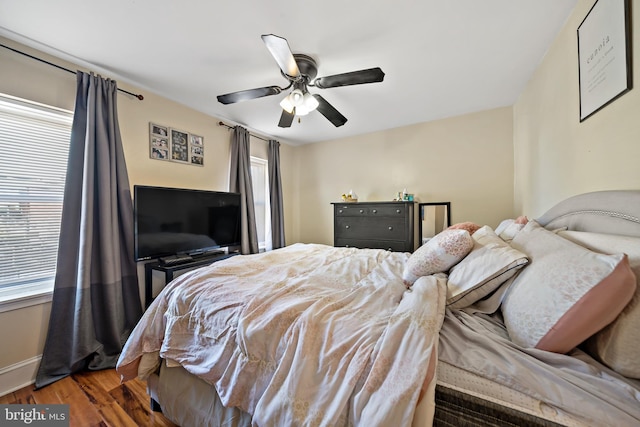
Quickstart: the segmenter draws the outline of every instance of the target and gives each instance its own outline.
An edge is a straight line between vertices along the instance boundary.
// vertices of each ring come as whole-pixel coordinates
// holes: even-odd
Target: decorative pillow
[[[459,262],[470,252],[473,247],[474,242],[467,230],[443,230],[419,248],[411,255],[406,264],[403,273],[403,279],[407,285],[412,285],[418,277],[424,276],[447,271],[454,265]]]
[[[627,377],[640,379],[640,358],[637,353],[640,348],[640,237],[634,237],[574,231],[559,231],[559,235],[591,250],[608,254],[622,252],[627,254],[631,268],[636,275],[637,285],[636,291],[632,299],[614,321],[585,342],[584,349],[597,359],[617,372]]]
[[[465,308],[488,295],[513,276],[530,261],[525,254],[513,248],[499,237],[495,233],[489,226],[483,226],[472,235],[474,246],[471,252],[460,262],[452,268],[449,274],[447,290],[447,304],[452,308]]]
[[[529,256],[531,264],[516,277],[505,297],[501,307],[506,327],[512,341],[519,345],[560,353],[567,352],[612,322],[630,301],[636,289],[636,279],[629,266],[628,258],[625,254],[605,255],[590,251],[542,227],[534,221],[530,221],[514,238],[511,245]]]
[[[460,223],[457,223],[447,228],[450,229],[460,229],[467,230],[472,236],[479,228],[480,230],[481,226],[477,224],[470,222],[464,222]]]
[[[508,219],[501,222],[496,229],[495,232],[498,236],[506,242],[511,242],[517,233],[521,231],[528,222],[528,218],[525,216],[520,216],[515,219]]]

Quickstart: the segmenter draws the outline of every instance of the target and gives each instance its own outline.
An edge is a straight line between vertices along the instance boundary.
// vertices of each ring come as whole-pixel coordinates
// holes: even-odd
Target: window
[[[50,294],[55,274],[63,197],[73,113],[63,110],[0,94],[0,213],[0,304],[4,310],[7,303]]]
[[[271,224],[269,190],[268,169],[268,162],[263,159],[251,156],[251,174],[252,180],[257,232],[260,250],[272,250]]]

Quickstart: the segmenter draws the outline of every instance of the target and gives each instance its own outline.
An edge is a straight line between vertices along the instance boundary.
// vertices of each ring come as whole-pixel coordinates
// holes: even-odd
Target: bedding
[[[416,254],[299,244],[257,255],[237,256],[185,274],[167,285],[147,311],[125,345],[117,367],[124,381],[136,377],[147,379],[150,393],[170,419],[184,427],[208,425],[247,426],[251,425],[476,426],[640,426],[640,383],[637,376],[638,299],[637,279],[640,231],[640,190],[583,194],[563,201],[533,222],[524,217],[503,221],[495,232],[486,226],[469,236],[468,230],[457,230],[459,240],[472,239],[465,253],[430,246]],[[564,271],[540,266],[539,242],[532,245],[530,237],[544,230],[561,240],[558,246],[586,251],[586,259],[606,265],[605,271],[626,270],[605,289],[621,289],[620,299],[605,291],[602,295],[621,308],[602,330],[600,325],[564,348],[535,348],[539,337],[522,342],[503,317],[521,285],[528,282],[529,305],[520,303],[520,309],[537,310],[536,301],[552,298],[562,287],[548,285]],[[532,318],[553,327],[603,278],[612,275],[605,272],[562,306],[545,305],[547,314]],[[413,278],[405,276],[411,259]],[[582,322],[584,316],[573,316],[573,323]],[[594,233],[606,233],[606,238],[594,237]]]
[[[405,425],[412,424],[417,403],[434,378],[438,336],[444,314],[446,275],[432,275],[419,278],[409,291],[403,283],[402,272],[409,254],[309,244],[297,244],[263,254],[234,257],[181,276],[168,285],[146,312],[124,347],[117,369],[125,381],[138,376],[146,378],[157,369],[162,358],[170,365],[178,365],[215,387],[223,405],[240,408],[251,415],[256,425]]]
[[[472,315],[461,310],[448,310],[440,332],[439,363],[446,363],[538,400],[548,411],[563,415],[560,422],[567,425],[590,426],[638,426],[640,422],[640,383],[625,377],[600,364],[580,348],[575,348],[566,355],[517,345],[510,339],[499,312],[493,315],[479,314]]]

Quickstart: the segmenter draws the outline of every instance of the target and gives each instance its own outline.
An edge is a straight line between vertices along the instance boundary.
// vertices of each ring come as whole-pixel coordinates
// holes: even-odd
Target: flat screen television
[[[240,246],[240,209],[241,199],[239,193],[208,191],[135,185],[134,190],[134,226],[135,256],[138,261],[184,254],[192,256],[203,255],[229,247],[235,250]]]

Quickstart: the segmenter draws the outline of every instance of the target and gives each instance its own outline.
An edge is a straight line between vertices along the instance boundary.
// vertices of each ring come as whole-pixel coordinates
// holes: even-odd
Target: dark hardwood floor
[[[146,384],[138,379],[121,384],[119,376],[114,369],[100,371],[84,372],[70,376],[38,390],[32,385],[0,397],[0,404],[55,404],[64,403],[69,404],[70,418],[70,426],[86,427],[93,426],[131,427],[142,426],[173,427],[177,426],[167,419],[160,413],[151,411],[149,397],[146,392]]]

